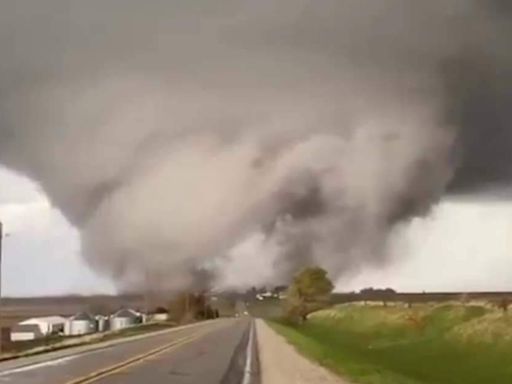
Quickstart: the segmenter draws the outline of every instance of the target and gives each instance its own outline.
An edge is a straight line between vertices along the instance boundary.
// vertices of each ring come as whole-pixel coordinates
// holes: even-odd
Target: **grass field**
[[[479,305],[443,304],[423,304],[408,308],[404,306],[381,306],[343,305],[314,313],[304,325],[296,326],[277,321],[271,321],[270,325],[284,336],[304,354],[356,383],[377,384],[418,384],[422,383],[437,384],[498,384],[512,383],[512,315],[504,314],[498,310]]]

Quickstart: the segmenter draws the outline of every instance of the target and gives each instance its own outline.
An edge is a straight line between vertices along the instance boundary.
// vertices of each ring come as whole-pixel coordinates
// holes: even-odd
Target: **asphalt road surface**
[[[250,384],[257,383],[257,363],[252,353],[254,349],[253,343],[254,331],[250,318],[242,319],[221,319],[134,340],[100,347],[92,350],[85,348],[75,348],[71,351],[48,354],[43,356],[0,363],[0,383],[25,384],[158,384],[166,383],[181,384]]]

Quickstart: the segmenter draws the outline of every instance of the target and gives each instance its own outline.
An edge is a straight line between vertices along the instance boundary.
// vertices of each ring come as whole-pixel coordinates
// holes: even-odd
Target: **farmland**
[[[100,312],[117,310],[121,307],[138,308],[144,308],[146,304],[143,296],[139,295],[107,296],[109,295],[87,296],[80,296],[75,296],[38,297],[28,298],[2,298],[0,310],[0,327],[9,327],[18,322],[27,318],[53,315],[70,316],[82,311],[87,311],[95,313]]]

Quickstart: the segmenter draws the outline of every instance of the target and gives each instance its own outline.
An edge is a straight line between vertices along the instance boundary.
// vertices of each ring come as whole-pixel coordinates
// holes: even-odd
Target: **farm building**
[[[154,321],[165,321],[169,320],[169,316],[170,317],[168,312],[165,308],[161,307],[157,307],[155,311],[151,318]]]
[[[80,312],[67,320],[65,324],[64,331],[64,335],[71,336],[82,335],[91,333],[96,332],[97,326],[96,319],[92,316],[85,312]]]
[[[39,338],[44,337],[44,334],[42,334],[39,327],[35,324],[17,324],[12,327],[10,334],[10,339],[12,342],[21,341],[33,340]]]
[[[60,316],[47,316],[49,317],[31,318],[23,321],[13,327],[11,331],[11,341],[30,340],[54,334],[58,334],[63,332],[66,319]]]
[[[133,326],[142,322],[142,318],[140,314],[133,310],[129,309],[121,309],[113,315],[110,320],[110,327],[113,331],[122,329]]]
[[[28,319],[21,322],[18,324],[34,324],[38,326],[40,330],[43,335],[57,334],[63,332],[65,321],[66,323],[66,318],[59,316],[49,316],[45,317],[34,318]]]

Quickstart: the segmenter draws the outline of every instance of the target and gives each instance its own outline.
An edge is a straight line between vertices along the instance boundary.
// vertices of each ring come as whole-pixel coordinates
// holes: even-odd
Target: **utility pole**
[[[203,293],[203,320],[206,320],[207,318],[207,300],[206,289]]]
[[[1,221],[0,222],[0,315],[1,317],[1,312],[2,288],[2,242],[4,234],[3,231],[3,225]],[[0,324],[0,354],[2,351],[2,339],[3,335],[1,333],[2,330],[1,325],[1,321]]]
[[[187,319],[189,314],[190,308],[190,295],[187,291],[186,295],[185,308],[185,315]]]
[[[3,233],[3,225],[1,221],[0,222],[0,303],[1,305],[2,287],[2,242],[4,234]]]
[[[0,316],[1,318],[2,306],[2,274],[2,267],[3,257],[2,259],[3,253],[2,255],[3,247],[3,240],[4,238],[10,236],[4,232],[3,224],[0,220]],[[0,322],[0,354],[2,351],[3,347],[2,343],[4,335],[3,336],[1,320]]]
[[[146,317],[147,318],[148,318],[149,312],[149,305],[148,301],[149,301],[148,297],[149,295],[148,272],[147,267],[144,271],[144,305],[145,309],[144,309]]]

